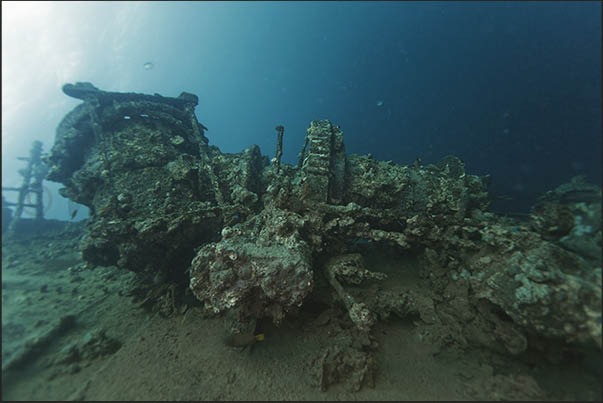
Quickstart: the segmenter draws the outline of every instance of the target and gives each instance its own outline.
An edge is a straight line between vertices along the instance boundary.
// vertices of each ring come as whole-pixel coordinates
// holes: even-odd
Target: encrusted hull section
[[[532,212],[532,222],[513,222],[488,212],[488,178],[467,174],[462,160],[450,155],[437,164],[405,166],[376,160],[370,156],[346,155],[342,130],[327,120],[311,121],[297,167],[279,161],[271,165],[256,145],[236,154],[226,154],[209,145],[193,112],[197,97],[184,93],[179,98],[103,92],[90,85],[66,86],[66,94],[85,100],[58,125],[56,142],[48,158],[50,169],[48,178],[65,184],[62,194],[90,207],[89,233],[82,243],[84,258],[93,265],[117,265],[137,272],[170,273],[188,282],[191,290],[210,313],[234,312],[233,330],[252,329],[257,319],[271,318],[277,325],[311,298],[320,298],[344,309],[362,342],[326,351],[318,361],[321,388],[354,366],[357,386],[373,377],[374,362],[367,351],[374,347],[369,335],[375,322],[393,313],[399,316],[417,315],[420,329],[443,343],[479,344],[514,356],[527,350],[534,337],[601,347],[601,282],[600,255],[590,253],[600,249],[600,192],[581,185],[548,198]],[[357,287],[367,282],[387,282],[387,276],[367,269],[358,253],[358,243],[378,244],[402,253],[421,256],[421,293],[409,288],[397,293]],[[565,217],[563,226],[553,227],[556,217]],[[588,202],[574,199],[588,193]],[[337,366],[347,360],[356,364]]]

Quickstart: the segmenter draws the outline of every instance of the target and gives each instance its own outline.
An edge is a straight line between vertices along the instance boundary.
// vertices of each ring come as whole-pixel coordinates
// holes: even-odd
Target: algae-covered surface
[[[346,336],[346,330],[354,326],[344,308],[312,302],[277,326],[270,321],[263,324],[264,339],[245,349],[224,345],[228,325],[225,317],[205,315],[199,304],[191,304],[182,312],[168,316],[144,309],[133,296],[136,282],[133,274],[113,267],[89,267],[78,257],[77,246],[85,227],[74,224],[57,224],[51,229],[40,229],[19,239],[2,241],[3,400],[260,400],[372,400],[535,399],[596,400],[601,398],[600,351],[565,352],[556,363],[539,357],[533,349],[514,357],[475,347],[462,348],[431,342],[421,331],[420,319],[412,314],[402,319],[393,314],[386,320],[380,320],[373,327],[375,369],[370,382],[364,382],[358,391],[341,379],[321,389],[317,352]],[[370,245],[362,245],[358,248],[370,270],[387,274],[388,280],[381,290],[398,292],[422,290],[421,270],[422,258],[417,255],[388,252]],[[363,288],[381,287],[378,281],[369,281]]]
[[[544,400],[548,399],[593,400],[601,399],[601,188],[578,176],[541,196],[524,217],[506,217],[490,211],[489,176],[468,174],[462,160],[450,154],[436,163],[404,165],[346,153],[342,128],[328,120],[311,120],[297,165],[267,159],[256,144],[232,155],[210,145],[194,112],[198,97],[184,91],[177,98],[105,91],[83,82],[63,86],[64,94],[83,100],[58,126],[54,145],[44,159],[49,168],[46,179],[64,184],[60,194],[91,209],[84,223],[16,219],[3,236],[3,397],[12,400],[453,400]],[[275,127],[281,138],[284,126]]]

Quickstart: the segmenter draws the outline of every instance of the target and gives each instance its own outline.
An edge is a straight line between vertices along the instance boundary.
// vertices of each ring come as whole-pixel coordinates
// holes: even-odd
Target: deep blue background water
[[[79,101],[68,99],[59,89],[64,82],[89,81],[104,90],[142,92],[176,96],[183,90],[200,96],[197,116],[209,129],[207,137],[224,152],[237,152],[255,143],[270,157],[275,155],[277,123],[285,126],[283,161],[294,163],[311,119],[329,119],[343,128],[347,153],[372,153],[375,158],[409,164],[420,156],[424,164],[435,163],[445,155],[455,154],[465,161],[468,173],[492,175],[491,192],[512,197],[511,201],[499,201],[492,207],[498,211],[526,211],[538,195],[582,173],[592,182],[601,183],[601,8],[600,2],[441,2],[323,2],[211,3],[55,3],[44,27],[21,27],[33,44],[54,33],[53,58],[61,75],[36,74],[36,69],[49,70],[48,60],[36,60],[34,45],[26,64],[18,54],[2,63],[22,63],[11,74],[3,75],[3,84],[27,77],[40,96],[3,120],[3,152],[3,182],[18,182],[11,155],[26,155],[32,139],[41,139],[49,149],[59,120]],[[50,111],[32,122],[26,109]],[[49,215],[68,218],[64,204]],[[3,44],[15,46],[20,36],[3,37]],[[19,141],[5,142],[5,135],[20,135]],[[143,63],[152,61],[154,68],[146,70]],[[17,101],[3,97],[3,104]]]

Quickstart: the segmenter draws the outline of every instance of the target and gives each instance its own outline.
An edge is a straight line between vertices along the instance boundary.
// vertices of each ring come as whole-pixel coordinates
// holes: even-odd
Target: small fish
[[[76,216],[78,212],[78,209],[75,209],[71,215],[71,219],[73,220]]]
[[[491,199],[492,200],[498,200],[509,201],[514,199],[511,196],[502,194],[489,194],[489,196]]]
[[[109,211],[109,207],[107,205],[106,207],[99,209],[98,214],[101,215],[102,215],[108,212]]]
[[[567,191],[560,196],[560,201],[563,203],[567,203],[584,202],[588,203],[593,202],[601,202],[601,190],[593,189],[577,189],[573,190]]]
[[[414,161],[413,165],[415,168],[419,168],[422,161],[423,160],[419,157],[416,157],[418,158]]]
[[[154,68],[154,64],[151,62],[147,62],[143,64],[143,66],[145,70],[149,70]]]
[[[264,341],[264,333],[256,335],[252,333],[244,333],[240,334],[232,335],[224,339],[224,344],[231,347],[246,347],[254,344],[258,341]]]

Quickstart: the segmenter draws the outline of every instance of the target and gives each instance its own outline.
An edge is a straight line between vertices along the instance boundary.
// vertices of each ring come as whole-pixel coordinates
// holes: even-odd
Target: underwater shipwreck
[[[205,128],[194,116],[198,97],[184,92],[178,97],[102,91],[89,83],[65,84],[63,93],[83,101],[64,118],[57,129],[55,144],[47,157],[48,179],[63,184],[60,194],[91,209],[86,234],[80,245],[82,257],[91,266],[116,266],[148,280],[138,289],[141,303],[165,315],[181,314],[191,303],[201,304],[207,315],[224,315],[231,334],[253,343],[263,321],[270,321],[277,325],[306,307],[315,307],[317,324],[331,327],[334,335],[312,362],[317,386],[326,391],[330,384],[344,382],[353,390],[375,385],[376,362],[373,354],[379,347],[372,333],[375,324],[390,317],[411,318],[422,337],[437,345],[478,346],[514,357],[532,349],[554,360],[569,348],[601,349],[601,189],[578,178],[543,195],[526,221],[489,213],[488,176],[467,175],[463,161],[450,155],[436,164],[407,166],[374,159],[371,155],[346,155],[343,130],[328,120],[311,121],[296,166],[281,161],[284,126],[276,126],[277,154],[271,161],[256,145],[230,155],[209,144]],[[367,269],[363,254],[371,246],[394,251],[401,256],[418,256],[421,260],[418,284],[395,290],[387,287],[388,274]],[[328,317],[338,310],[345,313],[344,322]]]

